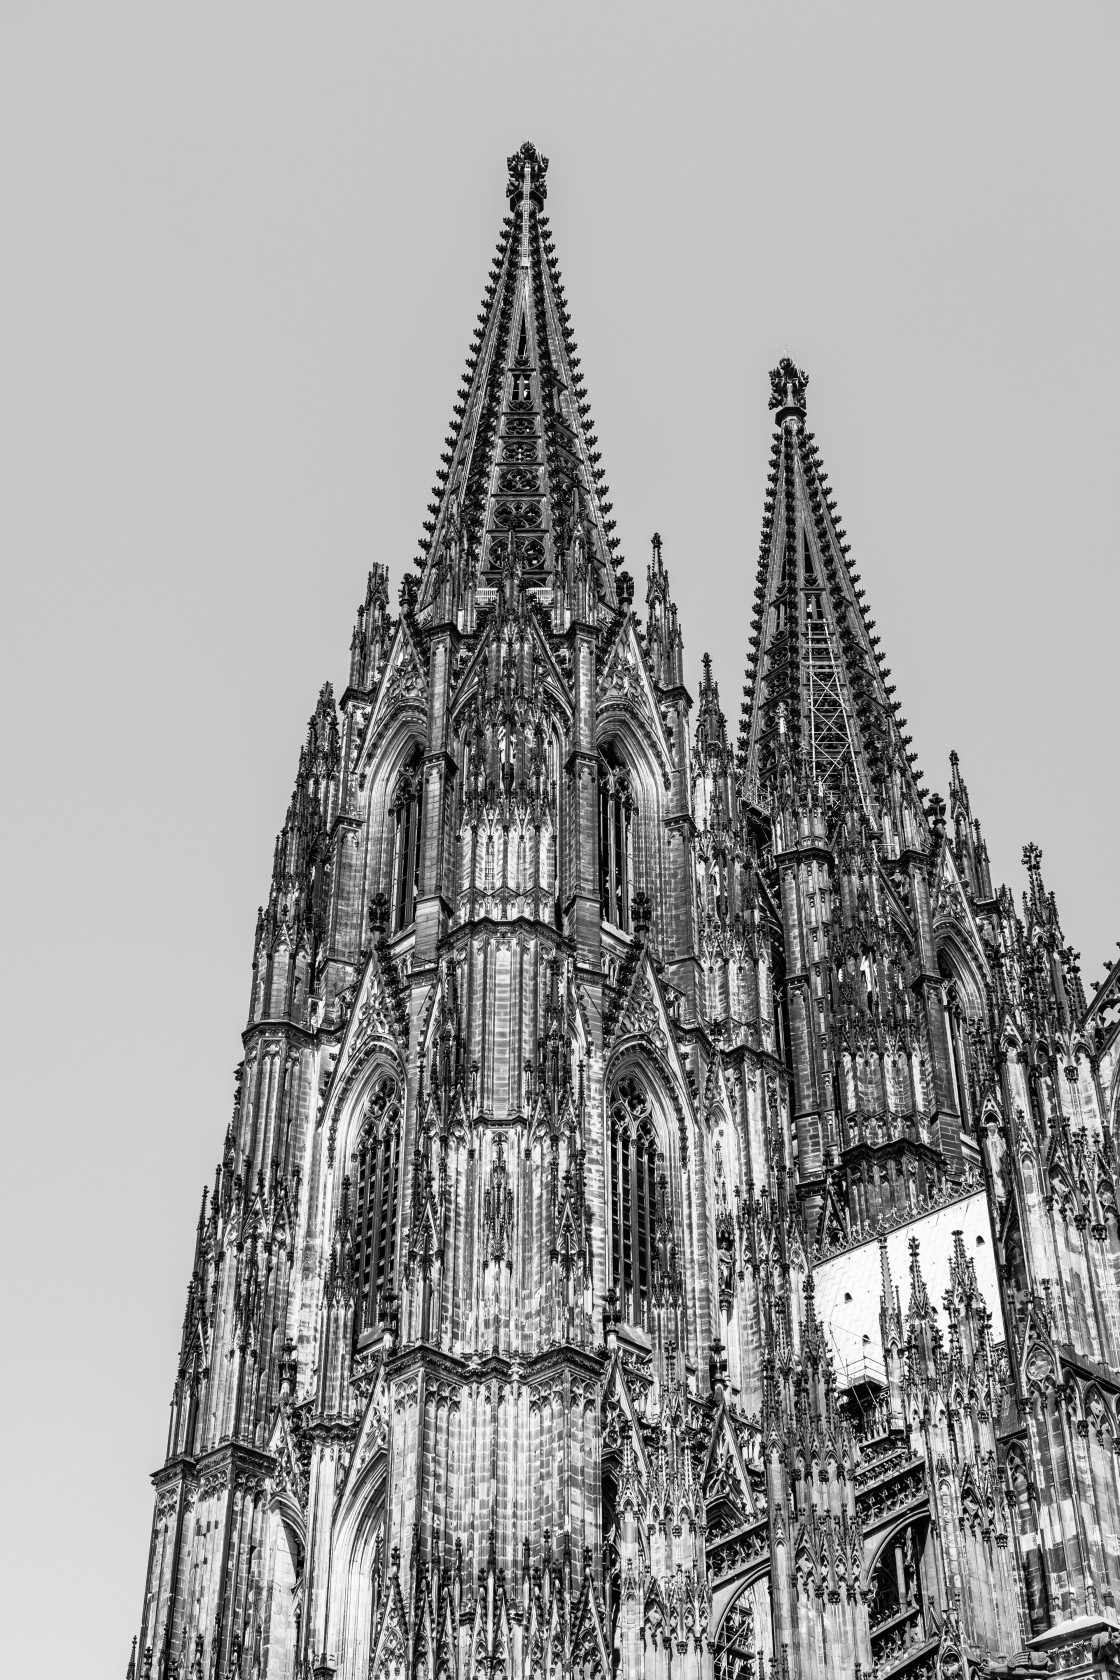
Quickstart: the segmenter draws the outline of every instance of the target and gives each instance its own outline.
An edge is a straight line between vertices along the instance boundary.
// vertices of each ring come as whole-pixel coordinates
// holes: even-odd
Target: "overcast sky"
[[[248,996],[251,941],[307,718],[325,678],[343,686],[353,615],[374,559],[398,582],[415,549],[504,208],[505,159],[528,135],[550,158],[548,205],[626,560],[643,594],[648,538],[659,529],[682,617],[690,681],[709,649],[736,729],[770,434],[767,371],[787,352],[809,371],[808,410],[929,786],[945,789],[954,747],[990,843],[994,875],[1022,891],[1021,846],[1033,838],[1090,981],[1120,938],[1117,748],[1117,85],[1120,8],[1109,6],[439,6],[6,4],[0,6],[0,546],[3,568],[5,987],[4,1595],[6,1671],[122,1677],[140,1609],[152,1502],[148,1476],[161,1460],[199,1195],[221,1150]]]

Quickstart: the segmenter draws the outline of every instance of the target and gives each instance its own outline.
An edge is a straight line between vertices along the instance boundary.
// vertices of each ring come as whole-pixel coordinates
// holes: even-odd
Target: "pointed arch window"
[[[611,1108],[611,1152],[612,1278],[623,1320],[644,1328],[648,1303],[657,1290],[664,1257],[658,1249],[665,1244],[663,1196],[658,1193],[664,1181],[649,1097],[635,1079],[622,1079],[616,1089]]]
[[[393,857],[392,932],[399,932],[410,926],[415,918],[416,902],[419,888],[423,805],[423,778],[422,749],[417,745],[400,771],[392,806],[394,831]]]
[[[369,1100],[352,1164],[355,1186],[355,1249],[360,1287],[356,1320],[359,1335],[387,1321],[390,1298],[393,1293],[400,1194],[400,1086],[393,1076],[382,1077]]]
[[[974,1026],[979,1022],[978,985],[953,960],[947,949],[943,945],[937,954],[938,966],[943,982],[951,1054],[950,1067],[962,1132],[971,1137],[974,1130],[973,1108]]]
[[[754,1620],[754,1605],[752,1589],[748,1587],[734,1601],[720,1623],[715,1647],[714,1668],[716,1680],[751,1680],[756,1665],[756,1642]],[[762,1659],[758,1659],[758,1668],[762,1669]]]
[[[633,836],[635,809],[630,771],[613,746],[609,744],[599,756],[599,864],[601,906],[604,919],[626,932],[631,931],[631,902],[634,884],[633,855]]]

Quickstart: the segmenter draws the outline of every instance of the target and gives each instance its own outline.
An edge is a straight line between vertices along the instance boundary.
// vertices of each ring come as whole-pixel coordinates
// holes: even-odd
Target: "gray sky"
[[[1033,838],[1090,981],[1120,938],[1115,652],[1120,601],[1112,475],[1117,446],[1117,82],[1120,11],[1115,5],[688,7],[63,6],[7,0],[0,10],[0,549],[3,565],[6,1106],[4,1482],[5,1669],[121,1677],[140,1607],[151,1507],[148,1473],[161,1461],[199,1194],[220,1152],[247,1003],[252,934],[305,725],[323,679],[344,683],[353,617],[371,560],[388,562],[395,588],[415,549],[504,206],[505,158],[528,136],[551,158],[548,205],[626,559],[642,594],[649,535],[659,529],[682,617],[690,680],[709,649],[736,728],[770,435],[767,370],[786,352],[810,372],[809,412],[930,787],[944,787],[955,746],[1000,879],[1022,890],[1021,845]]]

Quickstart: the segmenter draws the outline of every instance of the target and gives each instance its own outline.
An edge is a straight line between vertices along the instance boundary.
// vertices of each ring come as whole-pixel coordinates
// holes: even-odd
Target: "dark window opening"
[[[626,932],[631,930],[631,899],[633,895],[633,818],[635,809],[629,772],[611,746],[601,755],[599,767],[599,864],[601,911],[604,919]]]
[[[620,1314],[626,1322],[645,1328],[648,1306],[657,1284],[660,1259],[658,1252],[659,1215],[665,1183],[659,1184],[659,1156],[648,1098],[635,1080],[621,1081],[612,1106],[611,1155],[612,1246],[613,1279]]]
[[[806,586],[815,585],[817,580],[815,575],[812,551],[807,530],[803,529],[802,536],[803,564],[803,578]]]
[[[420,884],[423,802],[423,774],[421,749],[417,747],[401,771],[392,808],[394,815],[393,892],[393,932],[399,932],[411,925],[415,918],[416,904]]]
[[[359,1335],[387,1322],[393,1290],[400,1187],[400,1112],[399,1089],[395,1080],[388,1077],[381,1081],[367,1107],[367,1116],[356,1150],[355,1248],[358,1268],[359,1292],[356,1328]]]

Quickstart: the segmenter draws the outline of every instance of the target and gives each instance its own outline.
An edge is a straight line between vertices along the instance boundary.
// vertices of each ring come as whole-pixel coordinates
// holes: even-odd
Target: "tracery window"
[[[633,886],[633,819],[635,810],[630,773],[612,745],[608,745],[600,755],[599,768],[599,864],[601,905],[603,918],[626,932],[630,932],[631,916],[630,908]]]
[[[657,1282],[659,1222],[659,1153],[649,1098],[637,1080],[623,1079],[618,1085],[611,1108],[611,1176],[613,1281],[622,1318],[633,1325],[644,1326],[646,1308]]]
[[[750,1587],[737,1598],[721,1621],[714,1651],[714,1669],[716,1680],[752,1680],[756,1662],[753,1595]]]
[[[392,931],[399,932],[410,926],[415,918],[416,902],[420,878],[423,784],[422,751],[417,745],[401,770],[391,806],[394,822],[392,921]]]
[[[353,1164],[356,1190],[354,1231],[359,1281],[357,1325],[359,1334],[385,1323],[393,1287],[400,1192],[400,1087],[396,1078],[388,1074],[380,1080],[367,1104]]]
[[[910,1647],[922,1642],[927,1632],[922,1584],[922,1557],[928,1536],[928,1527],[923,1523],[910,1523],[899,1529],[881,1548],[871,1571],[868,1609],[873,1656],[876,1673],[895,1665]]]

